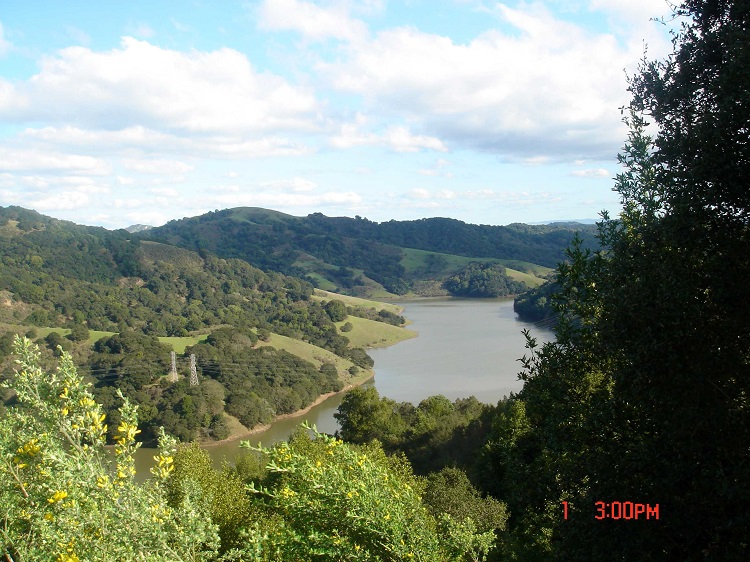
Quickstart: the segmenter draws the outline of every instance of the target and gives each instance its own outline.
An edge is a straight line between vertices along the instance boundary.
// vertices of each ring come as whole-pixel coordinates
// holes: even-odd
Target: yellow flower
[[[55,504],[53,503],[59,502],[66,498],[68,495],[66,491],[62,490],[62,491],[58,490],[50,497],[46,500],[51,504]]]
[[[34,438],[22,446],[17,449],[17,453],[24,455],[33,456],[40,452],[41,448],[36,438]]]
[[[296,492],[287,487],[284,487],[280,492],[283,498],[288,498],[292,497],[296,495]]]

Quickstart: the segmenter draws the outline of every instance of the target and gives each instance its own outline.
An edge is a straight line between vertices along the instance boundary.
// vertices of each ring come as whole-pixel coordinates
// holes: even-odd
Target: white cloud
[[[336,89],[363,96],[371,110],[401,116],[434,138],[458,145],[523,157],[564,153],[608,157],[618,148],[622,133],[618,108],[627,101],[624,68],[636,61],[641,55],[622,46],[613,35],[586,32],[583,28],[557,19],[538,5],[519,10],[499,4],[498,13],[514,32],[506,34],[496,30],[487,32],[464,45],[448,38],[407,27],[383,30],[375,38],[350,49],[351,55],[341,61],[319,63],[318,69]],[[351,138],[343,134],[336,141],[341,145],[367,141],[367,137]]]
[[[408,193],[408,197],[415,199],[430,199],[431,195],[428,189],[422,188],[414,188]]]
[[[398,152],[417,152],[422,148],[445,152],[448,150],[439,138],[423,135],[413,135],[406,127],[398,126],[391,126],[384,137],[387,144],[394,150]]]
[[[360,113],[354,121],[342,124],[338,135],[331,138],[330,143],[337,148],[348,148],[360,146],[386,146],[397,152],[418,152],[423,149],[429,149],[444,152],[448,149],[439,138],[433,136],[413,134],[406,126],[390,125],[382,134],[362,131],[371,121]]]
[[[122,160],[123,167],[135,172],[147,174],[157,174],[172,175],[183,174],[193,170],[193,166],[180,161],[161,159],[131,159],[127,158]]]
[[[159,187],[157,188],[153,188],[149,189],[149,192],[156,195],[160,195],[166,197],[179,197],[179,191],[174,188],[169,188]]]
[[[131,198],[116,198],[113,202],[114,207],[119,209],[126,208],[135,208],[144,207],[149,205],[149,203],[143,199]]]
[[[408,192],[405,196],[407,199],[423,201],[436,201],[453,200],[461,195],[451,190],[438,190],[434,192],[424,188],[414,188]]]
[[[106,194],[111,192],[111,188],[109,186],[99,185],[81,185],[76,188],[76,192],[91,194]]]
[[[591,178],[595,178],[610,177],[613,175],[607,169],[601,168],[594,169],[575,170],[571,172],[572,175],[578,177]]]
[[[312,40],[322,40],[331,38],[349,41],[358,41],[367,36],[367,29],[363,22],[350,17],[345,6],[339,3],[332,6],[327,9],[310,2],[295,0],[265,0],[258,9],[260,27],[271,30],[293,30]]]
[[[299,177],[295,177],[290,180],[279,180],[261,183],[261,187],[270,187],[275,189],[290,190],[296,192],[310,192],[318,187],[316,183]]]
[[[352,192],[328,192],[317,194],[307,194],[260,191],[258,192],[245,192],[229,194],[220,194],[213,197],[211,203],[230,207],[239,206],[256,206],[274,208],[302,207],[313,208],[324,206],[347,205],[357,205],[363,200],[359,194]]]
[[[170,216],[162,211],[154,210],[141,210],[137,211],[124,213],[130,224],[143,224],[155,226],[159,226],[164,224],[174,217]]]
[[[41,71],[27,81],[16,84],[0,83],[0,117],[13,121],[40,120],[86,129],[114,130],[138,127],[170,131],[180,134],[192,133],[253,134],[287,129],[312,131],[318,127],[317,102],[309,91],[292,85],[282,78],[267,72],[257,72],[245,55],[233,49],[225,48],[209,52],[194,51],[182,52],[160,48],[147,42],[125,36],[119,48],[100,53],[83,47],[70,47],[40,61]]]
[[[109,173],[109,165],[103,160],[92,156],[76,154],[67,154],[43,151],[34,149],[9,149],[5,147],[0,153],[0,170],[13,171],[31,170],[36,171],[73,171],[93,175],[103,175]]]
[[[137,23],[139,24],[129,26],[130,33],[135,36],[141,38],[145,39],[153,37],[156,34],[152,27],[145,23]]]
[[[36,129],[29,128],[20,133],[19,140],[53,146],[63,144],[67,146],[75,146],[92,152],[137,151],[146,154],[163,153],[174,153],[199,158],[213,157],[239,159],[258,158],[272,156],[293,156],[311,153],[311,149],[298,141],[278,136],[268,136],[257,139],[249,139],[236,135],[178,135],[140,126],[130,126],[116,130],[90,130],[72,126],[53,127],[53,126]]]
[[[48,197],[31,201],[31,206],[35,209],[42,211],[56,210],[66,210],[79,209],[88,206],[91,200],[88,194],[77,191],[68,191],[57,193]]]
[[[434,167],[431,168],[421,169],[417,171],[421,175],[436,177],[453,178],[454,174],[444,170],[450,163],[449,161],[441,158],[436,160]]]

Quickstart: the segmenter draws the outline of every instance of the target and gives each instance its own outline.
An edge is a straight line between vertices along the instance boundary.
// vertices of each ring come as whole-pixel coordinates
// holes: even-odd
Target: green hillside
[[[500,264],[507,269],[499,273],[516,282],[524,282],[522,290],[539,285],[546,273],[564,259],[564,251],[577,231],[589,243],[593,243],[594,226],[574,223],[543,225],[516,224],[505,226],[472,225],[453,219],[438,218],[378,223],[363,218],[327,217],[319,213],[298,217],[258,208],[234,208],[170,222],[163,226],[140,233],[138,237],[191,249],[205,249],[225,258],[240,258],[262,269],[303,277],[321,289],[358,296],[391,297],[395,295],[445,293],[444,281],[472,262]]]
[[[5,378],[12,375],[10,352],[14,334],[28,335],[41,346],[47,361],[61,349],[71,351],[78,366],[95,383],[95,394],[111,417],[110,439],[116,430],[119,389],[143,411],[143,439],[152,441],[159,426],[184,440],[226,437],[232,415],[248,428],[310,405],[320,394],[340,390],[356,373],[366,374],[373,363],[362,347],[370,343],[359,328],[352,343],[326,310],[324,299],[314,296],[311,283],[272,271],[264,272],[239,259],[221,259],[204,250],[197,252],[156,241],[141,241],[129,233],[80,226],[16,207],[0,208],[0,253],[4,262],[0,272],[0,360]],[[397,332],[403,329],[393,325],[394,313],[385,318],[376,315],[366,322]],[[196,388],[189,385],[189,354],[196,354],[196,370],[201,382]],[[171,376],[171,351],[176,352],[177,377]],[[12,392],[2,397],[12,401]],[[274,213],[263,213],[265,221]]]

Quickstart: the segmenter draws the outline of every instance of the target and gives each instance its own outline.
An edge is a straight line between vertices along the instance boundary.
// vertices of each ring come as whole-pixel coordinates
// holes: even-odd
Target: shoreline
[[[311,404],[304,408],[291,413],[281,415],[276,417],[269,423],[256,426],[241,433],[236,435],[232,435],[222,440],[212,441],[202,441],[198,440],[194,441],[202,448],[209,448],[249,438],[253,435],[266,431],[277,421],[303,416],[313,408],[324,402],[329,398],[346,392],[374,378],[375,374],[373,369],[364,376],[357,378],[355,382],[351,382],[338,391],[325,393],[318,396]]]
[[[275,417],[271,422],[254,427],[220,440],[203,440],[197,439],[193,441],[203,448],[207,449],[225,444],[247,439],[252,436],[268,430],[278,421],[302,416],[331,397],[348,391],[374,378],[375,372],[374,368],[361,375],[355,377],[339,391],[326,393],[319,396],[308,406],[300,410]],[[418,332],[411,330],[405,330],[413,334],[403,340],[380,345],[367,345],[366,349],[372,349],[389,347],[418,336]],[[333,292],[316,289],[317,296],[333,298],[340,296]],[[397,306],[400,314],[404,312],[404,307],[386,301],[391,299],[384,299],[376,302]],[[418,299],[441,298],[445,297],[415,297]],[[403,329],[413,322],[407,319]]]

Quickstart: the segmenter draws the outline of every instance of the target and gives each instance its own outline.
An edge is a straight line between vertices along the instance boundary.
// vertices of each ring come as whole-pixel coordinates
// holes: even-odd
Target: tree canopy
[[[511,513],[508,549],[526,558],[654,560],[747,559],[750,530],[750,402],[750,251],[748,130],[750,123],[750,2],[687,0],[674,13],[683,26],[674,35],[674,54],[663,61],[645,61],[631,83],[632,101],[625,114],[631,132],[619,159],[624,169],[615,182],[624,209],[616,220],[605,216],[598,229],[602,250],[594,253],[574,244],[567,263],[558,267],[557,340],[532,351],[524,363],[525,386],[512,409],[498,420],[496,437],[486,447],[487,475],[494,476],[493,493],[507,502]],[[596,520],[595,502],[629,502],[660,506],[660,520]],[[568,520],[563,519],[562,502],[568,502]]]

